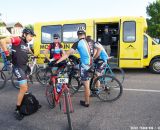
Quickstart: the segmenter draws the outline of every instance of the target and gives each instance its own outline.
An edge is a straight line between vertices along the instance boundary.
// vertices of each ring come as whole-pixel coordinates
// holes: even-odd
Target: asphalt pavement
[[[160,130],[160,75],[152,74],[145,69],[126,69],[125,72],[125,80],[123,84],[124,91],[122,97],[118,100],[112,103],[102,102],[96,97],[91,98],[90,108],[85,108],[79,105],[79,101],[83,98],[83,93],[79,93],[72,98],[73,105],[74,109],[74,113],[71,113],[71,117],[73,125],[73,130]],[[45,87],[41,86],[37,81],[30,87],[30,91],[36,96],[42,106],[42,108],[36,113],[32,115],[25,117],[22,121],[18,121],[14,118],[13,114],[15,107],[18,90],[12,87],[9,81],[5,88],[0,91],[0,130],[68,130],[67,116],[63,112],[63,111],[59,109],[59,106],[53,109],[50,109],[47,103],[45,95]]]

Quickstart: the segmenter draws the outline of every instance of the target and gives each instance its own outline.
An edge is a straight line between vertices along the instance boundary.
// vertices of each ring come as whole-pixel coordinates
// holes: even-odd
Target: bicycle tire
[[[69,130],[73,130],[72,125],[70,114],[70,109],[69,105],[68,92],[66,91],[64,91],[65,100],[65,104],[67,117],[68,120]]]
[[[4,88],[6,84],[7,80],[5,74],[4,75],[3,71],[0,71],[1,74],[0,75],[1,75],[0,80],[0,90]]]
[[[6,66],[3,66],[2,70],[0,71],[3,71],[4,75],[5,73],[6,79],[7,80],[11,79],[12,75],[12,72],[13,68],[8,68],[11,70],[6,70]]]
[[[36,71],[36,75],[37,81],[43,85],[46,85],[48,82],[49,84],[49,82],[51,75],[51,71],[48,70],[50,69],[44,68],[39,68],[37,72]]]
[[[119,80],[121,84],[122,82],[123,84],[125,77],[125,73],[123,69],[117,67],[113,67],[113,68],[110,69],[112,70],[107,70],[106,74],[112,75],[113,76]]]
[[[68,82],[69,89],[71,96],[72,96],[79,91],[80,87],[81,87],[80,84],[79,78],[74,76],[69,76],[69,84]]]
[[[99,90],[97,91],[96,92],[97,97],[102,101],[108,102],[112,102],[115,101],[120,98],[123,92],[123,88],[122,85],[119,80],[114,77],[115,76],[107,75],[101,75],[103,76],[98,76],[95,80],[93,84],[93,87],[96,88],[96,85],[99,80],[100,84],[101,85],[103,86],[99,87]],[[112,90],[118,90],[118,91],[117,95],[110,99],[109,98],[110,95],[116,93],[114,92],[117,92]],[[114,89],[115,88],[111,86],[115,84],[114,83],[116,84],[116,88]],[[104,98],[102,95],[104,91]]]
[[[46,93],[46,98],[50,108],[53,109],[55,106],[55,102],[53,90],[53,86],[52,85],[48,85],[46,88],[46,92],[45,95]]]
[[[16,76],[14,76],[16,75],[12,73],[11,80],[13,87],[17,88],[15,89],[20,89],[19,83]]]

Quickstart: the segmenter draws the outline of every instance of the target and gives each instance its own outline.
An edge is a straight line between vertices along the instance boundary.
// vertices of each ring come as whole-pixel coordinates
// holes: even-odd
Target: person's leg
[[[21,120],[22,120],[24,116],[25,115],[21,114],[20,109],[21,104],[24,96],[25,94],[28,90],[28,88],[26,76],[25,72],[20,68],[14,68],[14,72],[18,80],[20,88],[17,98],[17,100],[15,114],[16,119]]]
[[[100,76],[104,73],[105,69],[107,63],[105,62],[101,62],[103,63],[99,63],[97,66],[96,75],[96,79],[99,75]],[[96,84],[96,88],[99,88],[100,86],[100,81],[97,81]],[[95,80],[95,79],[94,78],[94,80]]]
[[[88,79],[87,81],[83,81],[83,82],[85,89],[84,95],[85,99],[85,104],[89,104],[90,96],[90,86],[89,88],[90,81]]]
[[[17,102],[17,106],[20,106],[22,102],[23,98],[25,94],[28,90],[28,86],[27,83],[23,83],[25,84],[20,84],[20,89],[18,95]]]
[[[90,85],[89,87],[90,83],[88,72],[85,68],[81,66],[80,69],[80,71],[81,79],[84,85],[85,89],[84,93],[84,97],[85,101],[80,101],[80,103],[82,106],[89,107],[90,92]]]

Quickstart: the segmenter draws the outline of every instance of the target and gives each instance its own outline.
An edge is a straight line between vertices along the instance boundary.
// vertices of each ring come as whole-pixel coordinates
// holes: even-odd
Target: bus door
[[[140,23],[136,22],[136,20],[134,19],[121,19],[120,22],[120,37],[119,46],[120,44],[119,51],[119,67],[126,68],[137,68],[141,66],[141,44],[142,40],[140,34],[141,36],[140,27]]]
[[[119,58],[119,41],[118,43],[119,39],[119,23],[116,21],[111,21],[113,22],[109,21],[110,22],[106,21],[99,21],[97,20],[95,24],[95,40],[101,43],[106,50],[106,52],[113,58],[109,60],[110,65],[114,66],[118,66]],[[104,42],[103,41],[104,36],[105,34],[104,29],[105,31],[105,27],[107,27],[110,35],[110,54],[108,53],[106,48],[104,47],[106,47],[106,43]]]

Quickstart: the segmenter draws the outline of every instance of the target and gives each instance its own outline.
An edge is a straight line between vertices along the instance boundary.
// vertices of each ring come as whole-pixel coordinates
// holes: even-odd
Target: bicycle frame
[[[50,80],[51,80],[53,87],[54,98],[56,105],[60,103],[60,99],[64,91],[66,91],[68,94],[68,98],[69,103],[71,112],[75,111],[73,109],[71,98],[69,93],[68,93],[69,91],[69,89],[66,83],[64,83],[63,82],[62,87],[60,92],[57,92],[56,87],[56,82],[58,78],[58,76],[54,76],[52,75]],[[64,95],[63,97],[63,105],[64,103],[63,108],[64,114],[66,112],[65,101]]]
[[[109,64],[107,62],[107,64],[104,71],[105,75],[107,72],[107,68],[111,74],[111,75],[115,75],[114,74]]]
[[[35,73],[34,71],[33,73],[34,68],[37,67],[38,67],[37,62],[37,58],[36,57],[32,57],[31,55],[30,59],[31,57],[31,63],[32,63],[34,64],[30,64],[30,61],[28,64],[31,70],[30,74],[28,75],[31,75]]]

